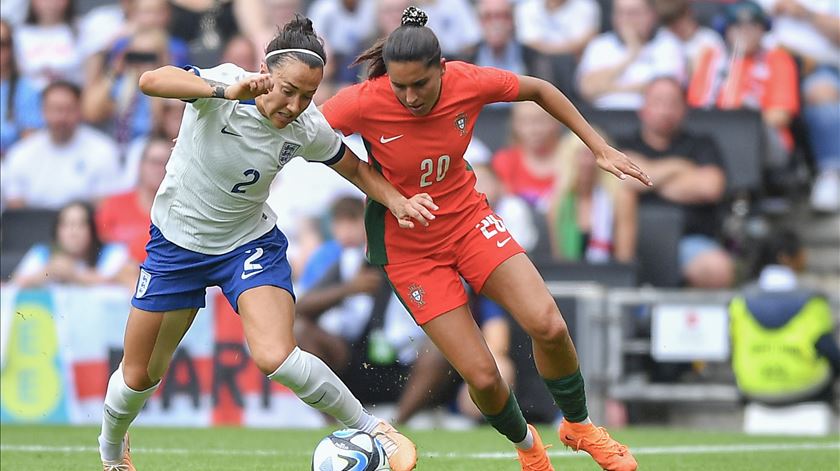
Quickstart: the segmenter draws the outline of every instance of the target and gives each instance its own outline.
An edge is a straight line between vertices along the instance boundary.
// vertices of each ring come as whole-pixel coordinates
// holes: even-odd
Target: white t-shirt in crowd
[[[667,29],[663,29],[662,33],[672,35],[676,41],[680,44],[689,67],[693,67],[697,65],[704,51],[710,49],[717,51],[718,55],[725,55],[726,51],[726,46],[722,37],[715,31],[710,28],[701,25],[688,40],[684,41]]]
[[[333,51],[340,54],[357,54],[363,46],[364,42],[372,35],[375,22],[375,2],[371,0],[359,0],[357,7],[354,11],[348,11],[343,5],[341,0],[316,0],[309,9],[308,16],[312,21],[314,29],[325,41],[329,48]]]
[[[333,163],[341,158],[342,143],[313,102],[297,119],[279,130],[251,104],[217,98],[201,98],[186,106],[176,144],[166,168],[166,174],[153,203],[151,219],[167,240],[183,248],[209,255],[224,254],[265,234],[275,226],[276,215],[266,203],[273,178],[289,161],[298,156],[310,161]],[[226,84],[236,83],[252,73],[232,64],[223,64],[211,69],[192,69],[201,76]],[[315,187],[318,182],[308,182]]]
[[[442,54],[446,56],[454,57],[477,44],[481,39],[481,30],[475,9],[467,0],[434,0],[423,3],[421,7],[427,14],[429,19],[427,25],[436,35],[440,43]]]
[[[23,198],[28,206],[53,209],[57,209],[74,200],[90,200],[103,197],[113,193],[115,183],[119,177],[119,151],[113,140],[102,132],[80,124],[71,140],[63,145],[58,145],[52,141],[47,130],[41,130],[20,141],[10,149],[2,168],[2,192],[4,200]]]
[[[660,29],[651,41],[644,45],[636,60],[626,67],[625,71],[617,80],[617,84],[622,86],[643,85],[655,78],[663,76],[674,77],[681,81],[685,81],[685,59],[679,43],[673,35]],[[608,32],[598,36],[587,45],[577,71],[579,84],[587,74],[619,64],[629,54],[627,49],[617,34],[613,32]],[[603,109],[639,109],[643,101],[642,91],[608,93],[595,98],[593,105]]]
[[[70,26],[63,24],[52,26],[20,25],[14,32],[15,50],[15,56],[21,73],[31,79],[37,87],[42,88],[56,79],[68,80],[74,83],[81,84],[84,78],[83,56],[79,40],[76,34]]]
[[[125,15],[121,4],[105,4],[97,7],[86,13],[79,21],[79,46],[84,57],[110,49],[114,41],[123,33],[125,25]]]
[[[840,67],[840,46],[821,33],[815,26],[806,20],[786,15],[774,16],[772,30],[768,35],[769,45],[779,45],[824,64]],[[811,11],[821,14],[828,14],[834,16],[840,23],[840,2],[836,0],[797,0]],[[770,14],[779,0],[756,0]]]
[[[601,13],[599,4],[594,0],[568,0],[559,8],[552,10],[546,9],[546,0],[524,0],[517,5],[515,11],[516,34],[519,41],[525,44],[536,42],[542,42],[554,44],[563,44],[578,40],[599,30]]]

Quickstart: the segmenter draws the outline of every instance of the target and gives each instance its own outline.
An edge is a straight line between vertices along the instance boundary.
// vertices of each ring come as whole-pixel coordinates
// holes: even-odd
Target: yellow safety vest
[[[832,321],[830,308],[825,298],[813,297],[781,328],[769,329],[761,325],[748,310],[746,300],[739,296],[730,303],[730,331],[732,342],[732,364],[739,389],[747,396],[774,398],[794,397],[809,392],[815,392],[829,380],[831,372],[828,360],[818,354],[815,345],[820,337],[832,331]]]

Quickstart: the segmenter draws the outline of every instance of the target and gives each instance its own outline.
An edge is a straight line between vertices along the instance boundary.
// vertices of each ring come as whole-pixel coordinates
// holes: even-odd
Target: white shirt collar
[[[758,283],[760,288],[767,291],[789,291],[797,288],[797,284],[796,273],[789,267],[782,265],[769,265],[761,271]]]

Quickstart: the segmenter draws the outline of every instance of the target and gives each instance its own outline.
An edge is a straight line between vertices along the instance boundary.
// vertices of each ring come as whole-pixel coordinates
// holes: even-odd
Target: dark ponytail
[[[426,13],[411,5],[403,13],[400,27],[389,34],[387,38],[378,40],[373,46],[357,57],[353,65],[368,63],[368,80],[387,74],[386,64],[393,61],[402,62],[422,61],[427,67],[439,64],[441,57],[441,50],[438,39],[432,30],[425,26],[428,20]]]
[[[278,33],[275,37],[266,47],[265,51],[266,55],[274,51],[285,49],[302,49],[311,51],[319,57],[302,52],[291,52],[274,55],[266,60],[269,69],[285,63],[292,58],[302,62],[312,68],[323,68],[326,63],[326,55],[322,41],[314,32],[312,20],[297,13]]]

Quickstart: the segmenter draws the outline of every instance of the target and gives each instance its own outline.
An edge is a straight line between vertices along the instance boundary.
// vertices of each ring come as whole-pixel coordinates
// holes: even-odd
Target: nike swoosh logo
[[[240,137],[244,137],[240,134],[238,134],[234,132],[227,130],[227,126],[226,125],[222,127],[221,133],[224,134]]]
[[[241,279],[244,280],[245,280],[257,274],[262,272],[264,270],[254,270],[256,271],[244,272],[241,275]]]
[[[313,402],[303,401],[304,402],[309,405],[314,405],[319,403],[325,397],[326,393],[327,392],[323,392],[322,396],[317,400]]]
[[[405,135],[397,135],[397,136],[386,138],[383,136],[380,137],[380,141],[382,144],[386,144],[393,141],[398,139],[404,136]]]
[[[511,239],[511,237],[509,237],[505,239],[506,240],[496,242],[497,247],[501,248],[505,246]]]

